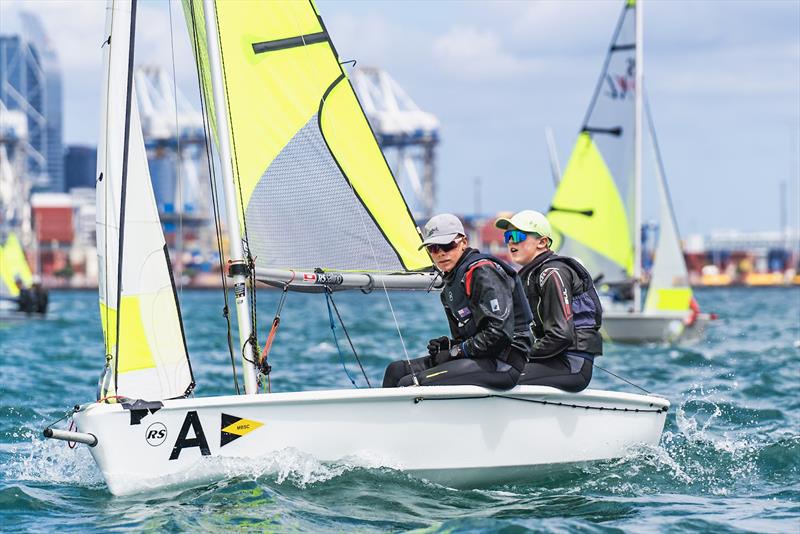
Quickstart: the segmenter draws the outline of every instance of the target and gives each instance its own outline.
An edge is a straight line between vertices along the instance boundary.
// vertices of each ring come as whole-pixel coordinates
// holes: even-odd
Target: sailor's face
[[[428,251],[436,266],[439,270],[445,273],[449,272],[455,267],[464,251],[468,245],[465,237],[459,237],[451,243],[442,246],[428,245]]]
[[[547,250],[548,238],[544,237],[540,237],[534,234],[527,234],[524,240],[518,242],[508,241],[507,247],[513,262],[519,265],[525,265],[531,262],[538,255]]]

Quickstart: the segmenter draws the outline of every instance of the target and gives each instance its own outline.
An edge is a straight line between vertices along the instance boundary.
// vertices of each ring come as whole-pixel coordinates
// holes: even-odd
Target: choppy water
[[[427,532],[574,532],[641,531],[800,532],[800,288],[790,289],[717,289],[698,292],[701,306],[722,315],[703,341],[692,346],[638,347],[608,345],[599,364],[671,399],[672,405],[661,445],[634,450],[623,459],[570,468],[526,484],[478,490],[457,490],[428,483],[389,468],[322,464],[311,458],[290,452],[253,464],[250,475],[194,489],[128,498],[112,498],[86,449],[41,439],[41,429],[75,403],[93,399],[103,353],[95,293],[53,293],[49,318],[0,327],[0,531],[29,531],[220,531],[359,532],[420,530]],[[282,327],[272,353],[274,391],[350,387],[331,335],[323,296],[291,294],[284,313]],[[219,292],[184,291],[182,298],[188,341],[200,395],[229,394],[232,389]],[[337,301],[373,384],[379,383],[385,365],[403,352],[384,295],[338,294]],[[393,293],[392,300],[408,346],[417,351],[430,338],[447,332],[436,296]],[[259,304],[262,342],[274,312],[277,292],[260,291]],[[591,387],[633,391],[630,387],[597,370]],[[349,373],[364,385],[352,358],[347,360]]]

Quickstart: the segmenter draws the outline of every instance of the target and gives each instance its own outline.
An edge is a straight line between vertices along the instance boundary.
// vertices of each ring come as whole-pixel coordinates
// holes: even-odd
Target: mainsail
[[[411,215],[379,147],[323,23],[312,1],[262,1],[215,2],[217,26],[232,149],[232,163],[241,229],[257,268],[387,273],[424,270],[432,267],[427,252],[418,250],[421,241]],[[203,30],[204,8],[199,0],[183,0],[190,34],[195,41],[208,116],[212,118],[205,34]]]
[[[635,1],[629,0],[624,7],[616,27],[597,86],[574,149],[553,200],[548,217],[557,234],[554,245],[563,254],[579,258],[595,277],[602,275],[604,282],[617,282],[630,278],[634,270],[634,240],[640,237],[635,234],[632,222],[634,218],[634,95],[636,42],[635,37]]]
[[[111,0],[108,5],[104,50],[105,77],[103,92],[104,103],[97,166],[97,237],[98,245],[100,312],[105,338],[107,366],[100,393],[103,398],[118,396],[138,399],[153,400],[186,396],[194,386],[168,253],[154,198],[133,85],[133,53],[136,1]]]
[[[2,280],[4,288],[0,289],[0,295],[15,297],[19,296],[19,290],[16,285],[17,279],[21,280],[25,287],[30,287],[32,280],[32,275],[23,251],[18,239],[14,233],[10,233],[8,236],[4,245],[0,247],[0,277]]]

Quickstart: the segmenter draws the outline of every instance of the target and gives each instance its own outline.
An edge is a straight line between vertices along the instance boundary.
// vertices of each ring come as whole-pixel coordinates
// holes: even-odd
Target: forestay
[[[427,253],[418,250],[421,240],[407,206],[376,141],[323,22],[311,1],[239,1],[215,3],[216,17],[228,115],[234,179],[237,188],[240,226],[257,269],[391,273],[430,269],[431,263]],[[196,46],[207,107],[211,104],[202,2],[183,0],[190,34],[202,46]]]
[[[556,232],[554,245],[562,254],[579,258],[594,276],[603,275],[603,282],[616,282],[629,278],[633,274],[635,234],[631,223],[634,218],[634,155],[635,37],[635,2],[630,0],[626,4],[620,17],[592,100],[576,144],[553,200],[548,217]]]
[[[98,245],[100,312],[105,338],[107,365],[100,391],[101,397],[122,396],[137,399],[154,400],[180,397],[188,394],[194,386],[168,253],[153,194],[132,80],[135,12],[130,1],[111,0],[108,5],[104,50],[105,75],[103,93],[104,104],[97,167],[97,239]]]

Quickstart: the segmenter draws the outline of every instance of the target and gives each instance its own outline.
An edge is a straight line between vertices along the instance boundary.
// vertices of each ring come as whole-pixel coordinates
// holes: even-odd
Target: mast
[[[218,139],[227,219],[227,227],[230,244],[230,259],[233,266],[243,265],[244,257],[240,229],[238,220],[230,144],[230,134],[221,64],[215,5],[213,0],[203,0],[206,33]],[[247,279],[244,270],[237,270],[233,275],[234,288],[244,377],[246,395],[257,393],[256,371],[250,339],[252,332],[251,318],[247,296]]]
[[[634,292],[634,312],[641,312],[641,263],[642,245],[641,241],[642,175],[643,119],[643,92],[644,87],[643,78],[644,67],[643,58],[643,17],[642,8],[643,0],[635,0],[635,107],[634,140],[634,218],[633,224],[634,232],[634,260],[633,264]]]

